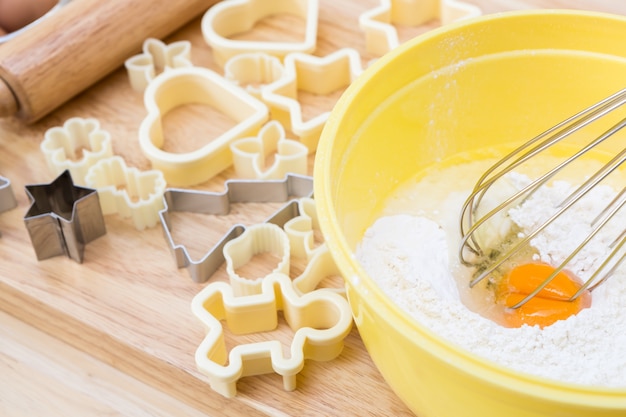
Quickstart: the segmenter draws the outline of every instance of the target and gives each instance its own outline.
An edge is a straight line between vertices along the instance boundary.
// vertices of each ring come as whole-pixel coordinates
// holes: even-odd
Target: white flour
[[[456,221],[456,215],[448,219],[435,208],[441,205],[443,213],[456,204],[457,214],[464,196],[453,192],[442,198],[433,197],[429,207],[409,210],[409,214],[398,214],[415,205],[415,196],[392,199],[391,208],[368,229],[356,252],[357,258],[368,273],[391,299],[418,321],[445,339],[476,354],[518,371],[561,381],[606,387],[626,387],[626,272],[624,267],[593,293],[593,305],[576,315],[541,329],[525,325],[520,328],[505,328],[470,310],[460,301],[455,279],[452,274],[458,243],[457,229],[450,225]],[[610,187],[596,190],[584,204],[575,207],[549,232],[549,236],[535,241],[544,261],[552,262],[560,260],[572,249],[568,246],[575,238],[569,234],[586,233],[592,218],[587,210],[596,211],[610,202],[615,193]],[[568,184],[562,183],[535,194],[534,200],[510,215],[523,228],[546,216],[549,202],[563,198]],[[578,258],[576,267],[583,278],[593,260],[596,251],[606,252],[606,241],[599,241],[591,245],[591,251]],[[621,225],[611,229],[622,230],[626,224],[623,214],[619,220]],[[469,177],[453,171],[452,177],[457,179]],[[427,217],[436,217],[436,222]]]

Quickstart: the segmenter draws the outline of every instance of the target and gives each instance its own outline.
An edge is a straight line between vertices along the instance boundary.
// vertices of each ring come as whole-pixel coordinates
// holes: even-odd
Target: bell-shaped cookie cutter
[[[352,328],[352,315],[347,300],[332,292],[324,290],[314,291],[300,296],[296,293],[288,276],[280,273],[273,273],[262,280],[261,293],[247,296],[235,296],[231,287],[223,282],[211,283],[195,296],[191,305],[192,313],[206,326],[207,334],[195,352],[195,359],[198,369],[208,377],[211,388],[227,398],[234,397],[237,393],[236,383],[241,377],[275,372],[283,377],[284,390],[291,391],[296,388],[296,375],[303,369],[305,360],[328,361],[337,357],[343,349],[343,341]],[[284,319],[294,332],[288,355],[284,354],[280,341],[274,340],[237,345],[228,353],[221,321],[225,321],[229,329],[235,334],[243,334],[272,331],[278,327],[278,311],[283,311]]]
[[[171,233],[172,227],[170,213],[175,212],[188,212],[221,215],[229,214],[231,203],[274,202],[287,202],[284,206],[264,221],[282,226],[289,220],[298,215],[298,200],[288,200],[292,198],[310,197],[313,192],[313,181],[311,177],[289,174],[283,180],[226,180],[224,192],[213,192],[184,189],[167,189],[164,194],[164,208],[159,213],[166,241],[174,257],[178,268],[187,268],[193,281],[199,283],[206,282],[225,261],[223,250],[226,243],[241,235],[247,228],[241,224],[236,224],[199,260],[192,259],[185,245],[175,243]]]
[[[85,185],[85,177],[90,167],[100,160],[113,156],[111,135],[100,127],[100,123],[97,119],[74,117],[65,121],[63,125],[50,128],[44,134],[44,138],[40,144],[40,148],[47,162],[49,169],[54,175],[58,175],[68,169],[75,184]],[[82,153],[81,158],[74,158],[78,153]]]
[[[238,85],[245,88],[247,92],[261,100],[261,91],[264,86],[268,85],[284,76],[285,69],[280,59],[267,53],[257,52],[252,53],[243,53],[232,57],[225,63],[224,70],[224,76]]]
[[[193,65],[191,61],[191,42],[184,40],[166,44],[160,40],[153,38],[149,38],[144,41],[142,48],[142,53],[127,59],[124,64],[128,74],[130,83],[132,88],[137,91],[143,92],[156,75],[166,70],[174,68],[189,67]]]
[[[367,52],[381,56],[395,48],[400,44],[397,31],[394,25],[416,27],[439,17],[442,25],[464,19],[480,16],[483,12],[480,8],[474,5],[455,0],[380,0],[379,6],[366,11],[359,16],[359,26],[365,34]]]
[[[142,171],[133,167],[129,168],[122,157],[114,156],[100,161],[90,168],[85,179],[87,186],[97,189],[103,214],[118,214],[123,218],[131,218],[137,230],[141,230],[155,226],[159,221],[159,212],[163,207],[163,194],[166,188],[166,183],[162,173],[157,170]]]
[[[38,260],[42,260],[61,255],[66,255],[77,262],[82,263],[85,245],[106,233],[105,223],[100,206],[97,190],[74,185],[70,172],[66,170],[52,182],[47,184],[26,185],[26,192],[32,202],[24,218],[24,222],[27,229]]]
[[[308,168],[308,148],[300,142],[286,138],[285,131],[279,121],[271,120],[263,126],[256,137],[238,139],[231,144],[231,149],[233,157],[233,166],[238,177],[242,178],[271,179],[280,179],[291,173],[306,175]],[[271,166],[265,167],[265,161],[271,154],[275,155]]]
[[[139,144],[143,153],[151,162],[153,168],[162,171],[169,185],[187,186],[205,182],[232,164],[232,156],[229,145],[234,140],[256,134],[269,117],[268,110],[265,104],[250,95],[246,91],[209,69],[197,67],[174,68],[157,76],[148,86],[145,91],[144,100],[148,113],[139,127]],[[186,104],[205,104],[213,107],[237,122],[235,126],[229,129],[199,149],[184,153],[171,153],[161,149],[165,140],[162,123],[162,117],[173,108]]]
[[[321,132],[331,111],[324,112],[308,120],[303,119],[301,104],[298,100],[298,89],[317,95],[327,95],[349,86],[363,71],[360,55],[354,48],[343,48],[323,57],[319,57],[303,53],[291,53],[284,58],[285,76],[266,86],[262,90],[262,100],[268,105],[273,120],[278,120],[287,129],[294,133],[308,149],[310,154],[316,150]]]
[[[201,21],[201,29],[205,40],[212,49],[213,55],[217,64],[223,67],[228,60],[237,54],[256,52],[263,52],[281,58],[292,52],[302,52],[309,53],[315,51],[317,39],[318,15],[319,4],[318,0],[227,0],[219,3],[208,9]],[[229,37],[248,31],[258,22],[271,15],[287,14],[300,17],[306,21],[304,39],[298,42],[286,42],[279,39],[275,41],[248,41],[229,39]]]

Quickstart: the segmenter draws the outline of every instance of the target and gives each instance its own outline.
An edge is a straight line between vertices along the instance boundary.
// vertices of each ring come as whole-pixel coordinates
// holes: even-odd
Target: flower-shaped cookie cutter
[[[261,91],[263,87],[279,79],[284,76],[285,69],[280,59],[267,53],[257,52],[252,53],[244,53],[234,56],[227,61],[224,66],[224,77],[245,88],[250,94],[261,100]]]
[[[82,263],[85,245],[106,233],[105,223],[100,206],[97,190],[74,185],[70,172],[66,170],[52,182],[48,184],[26,185],[26,192],[32,202],[24,218],[24,222],[27,229],[38,260],[42,260],[61,255],[66,255],[77,262]]]
[[[88,186],[98,191],[102,211],[104,215],[118,214],[123,218],[131,218],[137,230],[141,230],[155,226],[159,220],[159,212],[163,207],[163,197],[166,187],[166,183],[162,173],[157,170],[141,171],[136,168],[129,168],[122,157],[115,156],[100,161],[90,168],[85,179]]]
[[[80,185],[85,185],[85,177],[91,166],[100,160],[113,156],[111,135],[100,127],[100,123],[97,119],[74,117],[65,121],[63,126],[52,127],[46,131],[40,146],[50,170],[54,175],[58,175],[68,169],[75,184]],[[75,156],[82,153],[79,159]]]
[[[363,13],[359,17],[359,26],[365,34],[367,52],[381,56],[390,51],[399,45],[398,33],[394,25],[416,27],[439,17],[442,25],[464,19],[480,16],[483,12],[480,8],[474,5],[455,0],[380,0],[380,5]]]
[[[191,307],[193,314],[206,326],[207,334],[195,352],[195,359],[198,369],[208,377],[211,388],[227,398],[234,397],[237,393],[236,383],[241,377],[275,372],[283,377],[284,390],[291,391],[296,388],[296,375],[303,369],[305,359],[328,361],[337,357],[343,349],[343,341],[352,328],[352,315],[347,300],[332,292],[324,290],[314,291],[301,296],[296,293],[288,276],[280,273],[269,274],[263,281],[261,293],[247,296],[234,296],[232,288],[225,282],[216,282],[208,285],[194,297]],[[283,311],[284,319],[294,333],[290,346],[289,355],[285,356],[280,340],[273,340],[237,345],[228,353],[221,321],[225,321],[233,334],[245,334],[272,331],[278,327],[278,311]]]
[[[308,149],[310,154],[316,150],[321,132],[331,111],[327,111],[308,120],[303,120],[302,108],[298,98],[298,89],[317,95],[327,95],[349,86],[355,78],[359,76],[363,70],[359,53],[353,48],[343,48],[323,57],[318,57],[303,53],[291,53],[284,58],[285,76],[266,86],[262,90],[262,99],[269,107],[272,119],[281,122],[285,128],[293,132]]]
[[[204,39],[212,49],[214,59],[218,65],[223,66],[229,59],[238,54],[256,52],[263,52],[281,58],[292,52],[302,52],[309,53],[315,51],[317,39],[318,15],[319,4],[318,0],[282,0],[278,1],[256,0],[227,0],[219,3],[208,9],[201,21],[201,28]],[[270,16],[286,14],[300,17],[306,21],[304,39],[298,42],[272,41],[254,41],[229,39],[229,37],[248,31],[258,22]]]
[[[170,212],[188,212],[221,215],[229,214],[231,204],[235,203],[272,202],[287,202],[284,206],[264,221],[282,226],[288,221],[298,215],[298,201],[289,198],[311,197],[313,190],[313,182],[311,177],[289,174],[281,180],[228,180],[225,184],[225,191],[220,193],[185,189],[167,189],[164,194],[164,208],[159,213],[166,241],[173,255],[178,268],[187,268],[193,281],[199,283],[206,282],[225,261],[223,249],[228,242],[238,237],[245,231],[246,227],[241,224],[236,224],[199,260],[192,259],[186,246],[175,243],[172,234],[172,222],[170,218]]]
[[[295,140],[287,139],[283,126],[278,121],[272,120],[263,126],[256,137],[238,139],[231,144],[233,163],[237,176],[241,178],[272,179],[283,179],[288,173],[306,175],[308,168],[308,148],[303,144]],[[266,168],[266,160],[272,153],[274,156],[272,165]]]
[[[154,78],[158,74],[169,69],[175,68],[188,67],[192,66],[191,57],[191,42],[184,40],[166,44],[160,40],[153,38],[149,38],[144,41],[142,48],[142,53],[127,59],[124,64],[128,74],[130,83],[132,88],[137,91],[143,92],[147,86]]]
[[[234,140],[256,134],[269,117],[266,105],[250,95],[246,91],[209,69],[197,67],[175,68],[158,75],[146,88],[144,99],[148,114],[139,126],[139,145],[145,156],[151,161],[153,168],[162,171],[169,185],[187,186],[205,182],[232,164],[232,156],[228,145]],[[213,107],[238,123],[199,149],[184,153],[171,153],[161,149],[165,140],[161,118],[172,109],[185,104],[205,104]]]

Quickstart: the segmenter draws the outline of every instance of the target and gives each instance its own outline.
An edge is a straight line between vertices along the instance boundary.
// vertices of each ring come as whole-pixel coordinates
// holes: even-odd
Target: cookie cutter
[[[310,53],[316,49],[317,35],[319,0],[284,0],[278,1],[256,0],[227,0],[219,3],[208,9],[201,20],[201,30],[206,43],[211,47],[215,61],[221,68],[233,56],[244,53],[263,52],[281,58],[292,52],[301,52]],[[283,14],[292,15],[300,17],[306,21],[304,39],[298,42],[285,42],[280,40],[266,41],[247,41],[229,39],[229,37],[248,31],[258,22],[270,16]]]
[[[248,93],[261,100],[261,91],[263,87],[283,77],[285,70],[283,65],[280,59],[267,53],[257,52],[252,53],[244,53],[234,56],[227,61],[224,66],[224,77],[245,88]]]
[[[291,53],[284,58],[285,76],[266,86],[262,90],[262,100],[268,105],[273,120],[277,120],[282,123],[284,127],[294,133],[308,149],[310,154],[316,150],[321,132],[331,111],[324,112],[308,120],[303,120],[302,108],[298,100],[298,89],[317,95],[328,95],[350,85],[354,79],[362,73],[363,69],[359,53],[354,48],[343,48],[323,57],[318,57],[303,53]]]
[[[184,189],[167,189],[163,195],[164,207],[159,213],[165,238],[172,253],[178,268],[187,268],[193,281],[199,283],[206,282],[225,261],[223,250],[225,244],[241,235],[247,228],[241,224],[235,224],[229,230],[199,261],[191,258],[186,246],[175,243],[171,233],[172,227],[170,212],[188,212],[219,215],[226,215],[230,210],[230,205],[236,203],[247,203],[288,202],[264,222],[282,226],[289,220],[298,215],[298,200],[287,201],[293,197],[299,198],[312,196],[313,190],[313,181],[311,177],[292,174],[288,174],[283,180],[226,180],[224,192],[213,192]]]
[[[12,189],[10,180],[4,177],[0,176],[0,213],[11,210],[17,206],[17,201],[14,194]]]
[[[455,0],[380,0],[379,6],[364,12],[359,16],[359,26],[365,34],[367,52],[381,56],[390,51],[399,45],[398,33],[394,25],[416,27],[439,17],[442,25],[464,19],[480,16],[483,12],[480,8],[474,5]]]
[[[90,168],[85,179],[87,186],[94,188],[98,191],[101,209],[104,215],[118,214],[123,218],[131,218],[137,230],[141,230],[155,226],[159,220],[159,212],[163,207],[163,194],[166,188],[166,183],[162,173],[157,170],[142,171],[133,167],[129,168],[122,157],[114,156],[100,161]]]
[[[139,129],[139,145],[145,156],[151,161],[153,168],[162,171],[168,184],[186,186],[202,183],[232,165],[232,156],[228,145],[234,140],[256,134],[269,117],[266,105],[226,79],[207,68],[193,67],[183,67],[169,70],[158,75],[147,87],[144,94],[144,101],[148,114],[141,123]],[[199,149],[184,153],[170,153],[161,149],[165,140],[161,121],[164,114],[181,105],[194,104],[205,104],[213,107],[237,122],[235,126],[229,129]]]
[[[90,167],[100,160],[113,156],[111,135],[101,128],[98,119],[74,117],[65,121],[63,126],[52,127],[45,132],[40,148],[53,175],[58,175],[68,169],[76,185],[85,185],[85,177]],[[83,153],[81,157],[76,160],[75,156],[79,153]]]
[[[38,260],[42,260],[61,255],[66,255],[78,263],[82,263],[86,244],[105,234],[106,230],[97,192],[97,190],[74,185],[70,172],[66,170],[52,182],[47,184],[26,185],[26,192],[32,204],[23,218]]]
[[[136,91],[143,92],[156,75],[169,69],[175,68],[188,67],[192,66],[191,57],[191,42],[184,40],[166,44],[160,40],[153,38],[148,38],[143,42],[142,49],[142,53],[131,57],[126,60],[124,64],[128,74],[131,87]]]
[[[73,0],[59,0],[54,6],[43,15],[32,22],[21,28],[5,35],[0,36],[0,44],[4,43],[25,32],[38,24],[44,19],[55,13],[62,7],[69,3],[69,2]]]
[[[308,168],[308,148],[300,142],[286,138],[285,130],[280,122],[272,120],[263,126],[256,137],[238,139],[231,144],[231,149],[234,169],[238,177],[243,178],[270,179],[280,179],[291,173],[306,175]],[[266,167],[266,161],[270,154],[274,154],[272,166]]]
[[[291,391],[296,390],[296,375],[303,369],[305,360],[328,361],[336,358],[343,349],[343,341],[352,328],[352,315],[348,302],[342,297],[329,291],[322,290],[300,295],[296,293],[288,276],[280,273],[269,274],[263,281],[261,293],[248,296],[235,296],[231,287],[225,282],[215,282],[208,285],[193,298],[191,305],[192,312],[205,326],[207,334],[195,352],[195,359],[198,369],[207,376],[212,389],[227,398],[236,396],[238,379],[245,376],[265,374],[274,372],[282,376],[284,390]],[[236,335],[272,331],[278,327],[278,311],[283,311],[284,319],[294,333],[287,357],[283,352],[283,347],[279,339],[237,345],[228,353],[221,321],[225,321],[230,331]]]

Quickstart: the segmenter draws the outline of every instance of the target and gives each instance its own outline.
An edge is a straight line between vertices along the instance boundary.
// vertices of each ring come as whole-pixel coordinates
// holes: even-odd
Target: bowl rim
[[[535,9],[500,12],[458,21],[426,32],[400,45],[377,60],[349,85],[335,105],[322,132],[316,153],[314,165],[314,191],[319,218],[325,220],[320,222],[320,228],[327,244],[346,281],[363,300],[367,293],[367,305],[389,311],[392,320],[384,319],[399,332],[417,331],[427,343],[420,346],[434,356],[451,364],[461,371],[471,374],[492,384],[507,386],[515,382],[515,391],[551,401],[566,401],[571,404],[589,407],[626,409],[626,387],[615,387],[595,386],[555,380],[513,370],[455,345],[422,324],[394,303],[365,271],[354,257],[339,258],[335,255],[339,253],[352,254],[353,250],[340,231],[338,219],[333,209],[332,187],[329,162],[333,153],[332,142],[342,118],[349,113],[351,104],[360,91],[379,70],[393,63],[394,59],[424,42],[438,37],[447,36],[460,29],[488,24],[492,21],[507,19],[529,19],[551,15],[560,18],[585,18],[618,21],[623,22],[626,29],[626,16],[608,13],[565,9]]]

